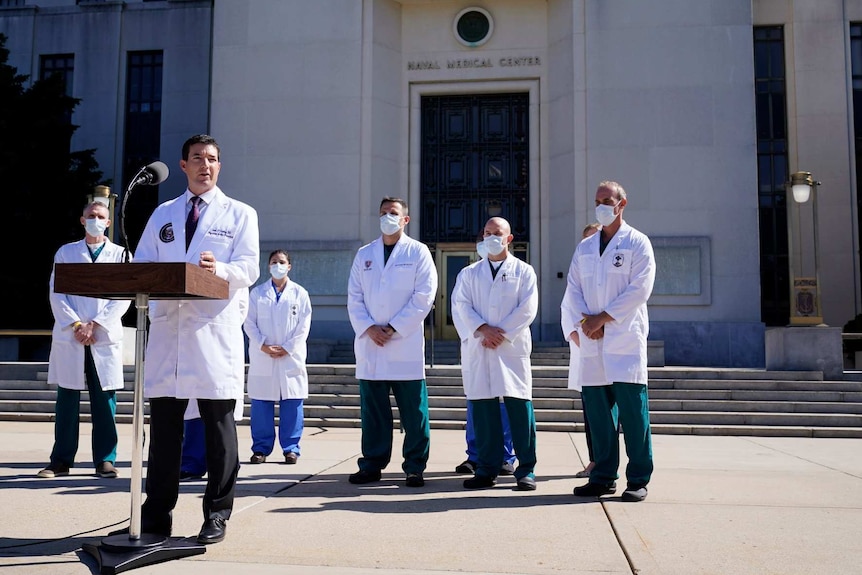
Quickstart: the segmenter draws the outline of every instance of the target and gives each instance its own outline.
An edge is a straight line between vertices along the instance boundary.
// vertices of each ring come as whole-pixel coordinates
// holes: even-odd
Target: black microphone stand
[[[125,225],[126,218],[125,216],[128,199],[132,191],[138,184],[142,183],[140,177],[148,167],[146,165],[139,170],[131,180],[123,196],[120,209],[120,224],[119,226],[124,248],[123,257],[124,263],[130,263],[130,251],[129,242]]]

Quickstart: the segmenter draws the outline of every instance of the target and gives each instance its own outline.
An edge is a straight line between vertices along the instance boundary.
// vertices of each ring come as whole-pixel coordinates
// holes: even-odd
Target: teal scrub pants
[[[502,418],[498,398],[470,400],[473,412],[473,421],[478,457],[476,476],[496,478],[500,470],[500,447],[503,442]],[[514,473],[515,478],[534,477],[534,471],[537,460],[536,453],[536,425],[532,401],[511,397],[504,397],[505,408],[510,422],[512,441],[517,459],[518,465]]]
[[[85,376],[89,398],[92,423],[92,450],[94,467],[105,461],[115,463],[118,439],[115,421],[116,403],[115,391],[103,391],[95,367],[90,347],[85,345]],[[80,391],[58,387],[55,408],[55,440],[50,458],[51,464],[63,464],[73,467],[79,444]]]
[[[361,422],[362,436],[361,440],[362,456],[358,461],[359,469],[371,472],[383,470],[391,460],[393,436],[393,419],[389,396],[390,390],[394,397],[399,411],[399,415],[404,434],[402,453],[404,461],[401,467],[406,474],[423,473],[427,464],[430,448],[430,424],[426,383],[424,379],[407,381],[359,380],[361,411]]]
[[[649,483],[653,469],[653,464],[647,386],[642,384],[616,382],[605,386],[584,386],[582,392],[582,400],[586,417],[589,422],[591,433],[595,466],[590,475],[589,482],[608,486],[617,479],[620,459],[618,424],[622,424],[624,440],[629,461],[626,467],[626,478],[629,485],[636,486],[645,486]]]

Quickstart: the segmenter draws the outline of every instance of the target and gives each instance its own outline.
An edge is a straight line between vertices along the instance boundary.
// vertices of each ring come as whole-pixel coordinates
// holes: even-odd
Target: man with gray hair
[[[563,330],[569,340],[580,338],[582,399],[585,414],[591,430],[595,465],[590,474],[588,484],[574,488],[575,496],[599,496],[615,492],[620,457],[617,424],[622,424],[629,462],[626,468],[627,487],[622,496],[623,501],[643,501],[647,495],[647,488],[653,469],[653,464],[647,390],[647,337],[649,329],[647,301],[652,291],[656,269],[653,249],[647,236],[628,225],[621,216],[627,203],[626,191],[617,182],[605,181],[599,184],[595,197],[596,218],[602,226],[601,232],[583,240],[575,250],[568,274],[567,287],[561,307]]]
[[[38,477],[49,478],[68,475],[78,449],[80,397],[81,391],[88,391],[92,424],[92,459],[98,477],[117,478],[116,461],[118,439],[115,421],[116,391],[124,386],[122,353],[123,333],[121,318],[132,302],[125,300],[116,300],[61,294],[54,291],[54,273],[52,269],[49,298],[54,320],[49,364],[48,383],[58,385],[55,413],[55,440],[48,466],[38,473]],[[124,248],[111,242],[104,234],[111,223],[109,209],[101,202],[92,202],[84,208],[80,221],[85,231],[84,239],[60,247],[54,258],[54,263],[122,263]]]

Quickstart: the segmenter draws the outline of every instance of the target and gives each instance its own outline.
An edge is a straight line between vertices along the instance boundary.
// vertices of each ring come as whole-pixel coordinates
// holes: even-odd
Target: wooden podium
[[[84,544],[81,549],[97,558],[102,575],[111,575],[142,566],[205,553],[205,546],[181,539],[141,533],[142,478],[143,446],[143,397],[144,363],[148,306],[150,299],[227,299],[229,295],[228,282],[197,266],[183,262],[165,263],[56,264],[54,272],[54,291],[58,293],[107,299],[134,299],[137,312],[136,327],[134,400],[133,405],[133,440],[131,478],[131,508],[129,534],[107,536],[97,544]]]

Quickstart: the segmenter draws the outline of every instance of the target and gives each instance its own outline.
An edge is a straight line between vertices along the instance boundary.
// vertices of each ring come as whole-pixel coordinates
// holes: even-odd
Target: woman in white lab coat
[[[275,403],[279,403],[279,441],[286,463],[295,464],[300,454],[300,441],[303,430],[303,413],[304,399],[308,397],[308,377],[306,365],[307,349],[306,342],[310,328],[312,309],[307,291],[287,277],[291,266],[289,254],[283,250],[275,250],[269,255],[270,280],[254,288],[251,292],[248,316],[243,326],[249,338],[249,351],[248,394],[251,401],[252,464],[263,463],[273,450],[275,441],[274,422]]]

